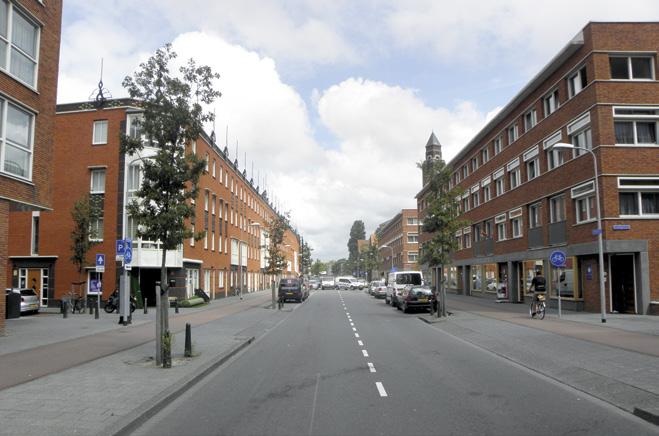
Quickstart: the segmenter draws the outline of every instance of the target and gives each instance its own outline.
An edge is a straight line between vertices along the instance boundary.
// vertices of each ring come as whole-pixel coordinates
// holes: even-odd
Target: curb
[[[220,366],[245,348],[255,340],[254,336],[244,340],[225,353],[218,356],[207,363],[194,373],[183,377],[172,385],[161,392],[153,398],[144,402],[132,412],[119,420],[123,423],[115,423],[108,425],[96,435],[111,436],[121,436],[130,434],[142,424],[155,415],[177,397],[192,387],[211,372]]]
[[[655,425],[659,426],[659,415],[637,407],[634,407],[633,411],[633,415],[634,415],[642,419]]]

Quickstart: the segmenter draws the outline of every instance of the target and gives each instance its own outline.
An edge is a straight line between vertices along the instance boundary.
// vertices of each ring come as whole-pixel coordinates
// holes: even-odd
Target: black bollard
[[[94,315],[95,319],[99,319],[100,315],[99,314],[99,309],[98,305],[95,305],[94,308]]]
[[[65,299],[62,303],[63,305],[63,318],[68,318],[68,303]]]
[[[147,304],[148,306],[148,300],[146,297],[143,302],[143,313],[146,314],[148,313]]]
[[[178,297],[175,301],[175,313],[178,314],[179,312],[179,310]]]
[[[185,340],[185,347],[184,356],[187,357],[192,357],[191,333],[191,327],[190,323],[186,323]]]

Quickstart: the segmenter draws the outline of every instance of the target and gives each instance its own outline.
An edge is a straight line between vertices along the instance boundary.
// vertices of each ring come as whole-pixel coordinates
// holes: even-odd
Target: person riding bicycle
[[[533,301],[536,302],[540,301],[539,299],[539,295],[544,295],[546,291],[546,279],[542,274],[540,270],[536,270],[536,276],[532,280],[530,285],[528,291],[533,293]]]

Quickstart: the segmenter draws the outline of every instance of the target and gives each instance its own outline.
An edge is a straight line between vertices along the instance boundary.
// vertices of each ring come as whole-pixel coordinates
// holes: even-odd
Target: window
[[[90,193],[95,194],[103,194],[105,191],[105,179],[106,169],[92,169],[91,172],[91,178],[90,176],[91,182]]]
[[[499,136],[493,140],[493,145],[494,155],[495,155],[499,154],[502,150],[503,146],[502,145],[502,136]]]
[[[479,158],[475,157],[471,159],[471,171],[472,173],[476,171],[478,168],[478,159]]]
[[[205,172],[208,173],[209,169],[209,155],[210,154],[206,153],[205,158]]]
[[[524,153],[523,159],[526,163],[526,168],[527,180],[531,180],[535,178],[540,174],[539,167],[539,161],[538,157],[539,153],[539,146],[537,145],[532,148]]]
[[[107,144],[108,130],[108,120],[99,120],[98,121],[94,121],[93,126],[93,140],[92,145],[102,144]]]
[[[464,165],[462,168],[462,179],[466,179],[468,177],[469,173],[469,171],[467,165]]]
[[[506,225],[505,220],[504,222],[498,223],[496,224],[497,228],[497,239],[498,241],[502,241],[506,239]]]
[[[653,65],[653,58],[649,56],[610,56],[609,59],[610,63],[611,79],[628,80],[652,80],[654,76]]]
[[[21,109],[17,106],[5,100],[0,99],[0,158],[2,161],[2,168],[3,172],[26,179],[31,179],[32,175],[32,165],[33,135],[34,115]],[[2,119],[4,114],[6,114],[6,119]]]
[[[4,69],[24,83],[32,87],[36,87],[37,53],[39,42],[40,29],[36,24],[11,3],[0,1],[0,68]],[[11,35],[8,34],[11,28]]]
[[[559,105],[559,99],[558,88],[543,98],[544,117],[547,117],[558,109]]]
[[[522,217],[517,217],[519,218],[515,218],[511,219],[512,233],[512,237],[514,238],[518,238],[523,236],[522,227]]]
[[[576,222],[579,223],[589,221],[595,219],[596,215],[595,208],[595,199],[594,195],[580,198],[575,200],[576,218]]]
[[[631,179],[619,178],[619,211],[620,215],[651,216],[656,217],[659,213],[659,178],[629,178]]]
[[[517,188],[521,182],[520,175],[519,162],[520,164],[519,158],[514,160],[507,164],[507,169],[509,173],[509,177],[510,187],[511,190]]]
[[[568,77],[568,87],[569,97],[572,98],[580,92],[587,86],[587,82],[586,67],[584,66],[575,73]]]
[[[407,220],[407,225],[418,225],[419,223],[417,218],[412,217],[408,217]]]
[[[31,255],[38,255],[39,251],[39,221],[40,219],[39,212],[33,212],[32,219],[32,227],[31,250]]]
[[[508,139],[508,144],[510,144],[517,140],[518,136],[518,125],[514,124],[507,129]]]
[[[216,161],[217,160],[213,159],[212,170],[212,177],[215,178],[216,178]]]
[[[487,163],[485,162],[489,161],[489,148],[490,147],[486,146],[481,150],[481,160],[482,164]]]
[[[550,147],[555,144],[562,140],[562,134],[560,130],[543,141],[543,148],[547,156],[547,162],[548,170],[551,170],[560,166],[564,163],[564,159],[562,151],[557,149],[551,149]]]
[[[542,226],[541,209],[541,203],[536,203],[529,206],[529,228],[533,229]]]
[[[104,218],[101,216],[90,221],[90,232],[89,239],[95,241],[102,241],[104,237]]]
[[[532,128],[537,124],[537,114],[535,109],[531,109],[531,110],[527,112],[524,116],[524,124],[525,132],[530,130]]]
[[[492,226],[492,222],[491,220],[489,221],[485,221],[483,225],[483,234],[485,239],[490,239],[493,237]]]
[[[504,169],[502,167],[501,169],[496,171],[493,175],[493,178],[495,182],[495,186],[496,196],[501,196],[505,191],[505,186],[503,177],[504,173]]]
[[[491,189],[489,184],[483,187],[483,201],[486,202],[490,200],[491,198]]]
[[[550,198],[549,202],[550,206],[550,222],[555,223],[565,221],[566,217],[565,212],[565,199],[564,195],[560,195],[555,197]]]
[[[464,235],[464,248],[471,248],[471,233],[468,233]]]
[[[472,209],[480,205],[479,196],[479,192],[478,191],[471,194]]]
[[[657,139],[657,121],[638,120],[640,121],[615,121],[614,123],[616,139],[616,144],[648,144],[653,145],[658,144]]]
[[[418,252],[408,252],[408,262],[413,263],[413,262],[417,262],[418,258]]]
[[[408,233],[407,236],[407,242],[410,243],[418,243],[418,234],[416,233]]]

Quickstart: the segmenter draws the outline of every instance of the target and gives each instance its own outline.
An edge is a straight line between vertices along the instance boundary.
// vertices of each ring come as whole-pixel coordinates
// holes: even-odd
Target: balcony
[[[474,241],[473,246],[474,256],[479,257],[489,256],[493,255],[494,242],[492,238],[487,238],[489,239],[485,239],[478,241]]]
[[[560,222],[552,223],[549,224],[549,245],[555,245],[562,244],[567,242],[567,224],[565,220]]]
[[[133,256],[131,265],[134,267],[157,268],[161,267],[162,253],[161,244],[148,241],[137,240],[132,242]],[[176,250],[168,250],[166,258],[166,266],[169,268],[182,268],[183,264],[183,251],[182,246]]]
[[[538,248],[544,246],[544,240],[543,227],[537,227],[528,229],[528,248]]]

